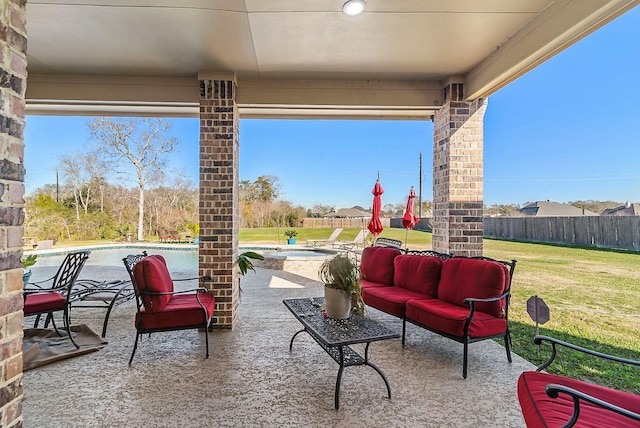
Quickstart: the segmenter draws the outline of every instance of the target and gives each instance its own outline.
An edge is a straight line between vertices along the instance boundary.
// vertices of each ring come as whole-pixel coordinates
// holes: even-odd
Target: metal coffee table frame
[[[372,342],[390,339],[399,338],[400,334],[391,330],[379,322],[355,313],[346,320],[338,320],[325,317],[322,313],[321,307],[324,303],[324,298],[320,297],[313,298],[289,299],[282,300],[284,304],[305,328],[296,332],[291,339],[289,349],[291,353],[294,340],[301,332],[307,332],[340,366],[337,375],[335,393],[335,409],[339,409],[341,379],[345,368],[351,366],[365,365],[373,368],[383,379],[387,388],[388,398],[391,399],[391,387],[383,371],[369,360],[369,348]],[[365,343],[364,357],[352,349],[349,345]]]

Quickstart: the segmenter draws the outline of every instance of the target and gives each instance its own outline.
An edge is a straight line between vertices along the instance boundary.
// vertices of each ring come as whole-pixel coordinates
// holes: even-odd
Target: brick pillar
[[[216,305],[212,323],[215,327],[232,329],[236,324],[238,317],[239,286],[237,270],[234,265],[238,250],[239,212],[239,120],[238,109],[235,101],[236,85],[234,79],[212,80],[200,79],[200,182],[199,205],[200,238],[199,251],[199,275],[211,275],[212,281],[208,285],[215,295]]]
[[[22,242],[24,215],[24,129],[25,125],[24,114],[25,107],[24,98],[26,87],[27,67],[26,54],[27,41],[26,34],[26,12],[24,0],[3,0],[0,16],[0,216],[0,398],[0,426],[5,427],[22,426],[22,412],[21,403],[23,395],[22,372],[23,367],[22,354],[23,287],[22,280]]]
[[[445,89],[443,106],[438,110],[434,118],[433,184],[434,211],[433,238],[433,250],[463,256],[481,256],[483,251],[483,119],[487,104],[485,98],[469,102],[464,101],[463,84],[450,84]]]

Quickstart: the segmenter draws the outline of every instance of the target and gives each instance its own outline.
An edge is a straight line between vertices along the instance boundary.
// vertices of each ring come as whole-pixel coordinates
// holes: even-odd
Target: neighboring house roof
[[[640,203],[631,203],[627,202],[625,205],[617,206],[619,207],[609,209],[605,209],[602,213],[602,215],[626,216],[640,215]]]
[[[575,207],[569,204],[565,204],[549,201],[540,201],[528,204],[519,210],[520,214],[524,216],[551,217],[583,216],[597,216],[598,214],[594,212]]]
[[[351,208],[339,208],[336,212],[330,213],[325,215],[325,217],[330,218],[367,218],[371,216],[371,212],[368,212],[360,207],[356,206]]]

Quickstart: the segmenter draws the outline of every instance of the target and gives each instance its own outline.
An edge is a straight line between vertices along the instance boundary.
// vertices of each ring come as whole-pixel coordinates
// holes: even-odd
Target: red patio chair
[[[623,428],[640,427],[640,396],[560,375],[541,372],[553,362],[557,354],[557,346],[618,363],[640,367],[640,361],[625,359],[601,353],[546,336],[536,336],[533,341],[539,346],[543,341],[551,343],[552,351],[549,360],[533,371],[525,371],[520,375],[517,386],[518,398],[526,425],[530,428],[563,427],[574,427],[590,428],[610,427]]]
[[[160,255],[129,255],[122,260],[130,276],[134,289],[137,307],[137,312],[135,317],[136,335],[134,346],[129,362],[131,366],[137,347],[139,338],[142,334],[149,333],[190,329],[205,329],[206,357],[209,358],[208,326],[215,307],[215,298],[203,286],[196,289],[174,291],[174,281],[182,281],[172,279],[166,265],[164,257]],[[210,277],[200,277],[199,280],[203,283]]]
[[[24,316],[37,316],[33,327],[37,327],[41,314],[48,314],[45,323],[45,328],[50,320],[57,334],[62,336],[57,327],[53,316],[54,312],[63,311],[63,321],[69,338],[75,347],[79,348],[72,337],[70,329],[70,306],[72,301],[78,297],[73,291],[74,284],[91,252],[87,250],[68,253],[54,276],[42,281],[27,283],[24,289]]]

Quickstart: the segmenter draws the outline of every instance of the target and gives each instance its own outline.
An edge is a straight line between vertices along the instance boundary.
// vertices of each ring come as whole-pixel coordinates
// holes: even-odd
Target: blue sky
[[[640,7],[629,12],[490,96],[485,119],[484,153],[485,157],[484,203],[489,205],[552,199],[559,202],[590,199],[640,202],[640,105]],[[384,190],[383,203],[405,203],[410,186],[419,186],[419,152],[423,153],[423,200],[432,199],[432,123],[427,121],[334,121],[240,119],[240,179],[254,180],[261,175],[273,175],[279,178],[284,198],[295,204],[310,207],[317,203],[343,207],[358,205],[370,207],[372,189],[379,171]],[[55,183],[55,172],[60,156],[80,151],[89,142],[88,117],[28,116],[25,139],[26,193],[48,183]],[[173,124],[172,133],[181,141],[176,155],[171,160],[171,168],[187,175],[197,184],[198,162],[198,121],[194,119],[169,119]]]

